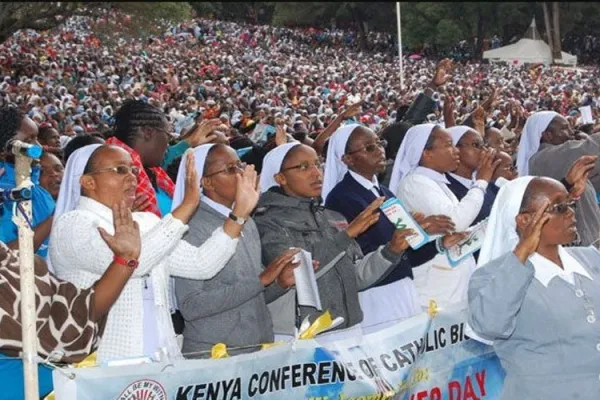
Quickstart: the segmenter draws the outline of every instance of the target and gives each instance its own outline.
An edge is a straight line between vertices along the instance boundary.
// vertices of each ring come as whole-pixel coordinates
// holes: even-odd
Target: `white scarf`
[[[519,176],[525,176],[529,174],[529,160],[539,149],[542,134],[554,118],[561,115],[553,111],[542,111],[535,113],[528,118],[525,124],[519,145],[519,150],[517,156],[517,165]]]
[[[56,222],[61,215],[73,210],[77,207],[81,194],[81,188],[80,179],[89,160],[93,152],[102,145],[100,144],[91,144],[78,149],[71,154],[66,165],[56,204],[53,220]],[[48,270],[54,274],[54,269],[51,262],[51,257],[46,258]],[[52,239],[52,235],[50,235],[50,240]]]
[[[407,131],[396,156],[390,181],[389,189],[394,193],[396,193],[401,180],[417,167],[422,156],[426,144],[432,132],[438,125],[434,124],[421,124],[412,127]]]
[[[348,170],[347,166],[343,163],[342,158],[345,153],[346,145],[354,129],[362,125],[357,124],[349,124],[337,129],[331,137],[329,141],[324,176],[323,186],[321,195],[324,201],[333,188],[341,181]]]
[[[489,218],[487,228],[478,261],[478,266],[481,266],[505,254],[510,251],[514,250],[519,240],[516,229],[516,217],[519,212],[524,194],[528,185],[534,177],[530,176],[524,176],[508,182],[501,187],[494,202]]]
[[[456,126],[449,128],[445,129],[451,133],[454,146],[456,146],[460,140],[468,131],[472,130],[472,128],[468,126],[460,125],[462,126]]]
[[[188,149],[181,158],[180,165],[179,165],[173,197],[171,211],[175,210],[183,201],[185,194],[186,168],[186,163],[187,157],[190,152],[193,152],[195,160],[195,164],[196,170],[200,179],[202,178],[205,161],[209,151],[216,144],[203,144],[192,149]]]
[[[279,186],[274,177],[280,172],[283,161],[289,151],[301,143],[295,141],[280,145],[269,151],[264,158],[260,179],[260,184],[261,194],[267,191],[274,186]]]
[[[75,209],[81,196],[81,188],[80,179],[89,160],[93,152],[102,145],[99,144],[91,144],[78,149],[71,154],[66,165],[57,200],[54,215],[54,220],[56,220],[63,214]]]

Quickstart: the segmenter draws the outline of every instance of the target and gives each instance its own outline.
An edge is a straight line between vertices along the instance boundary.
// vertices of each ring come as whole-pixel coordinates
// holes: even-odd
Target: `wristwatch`
[[[239,225],[244,225],[246,221],[246,219],[239,217],[238,217],[231,212],[229,215],[229,218]]]
[[[139,261],[134,259],[132,259],[128,260],[122,257],[115,255],[113,259],[113,262],[127,267],[132,269],[136,269],[139,265]]]

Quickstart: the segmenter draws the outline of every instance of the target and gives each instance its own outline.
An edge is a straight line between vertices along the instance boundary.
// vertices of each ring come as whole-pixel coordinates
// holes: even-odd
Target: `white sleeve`
[[[57,272],[73,268],[85,270],[99,275],[103,274],[111,263],[114,255],[102,238],[97,229],[100,225],[100,220],[91,213],[82,211],[75,211],[63,215],[55,222],[50,239],[50,255],[52,263]],[[157,222],[151,229],[142,234],[142,246],[138,267],[132,276],[139,277],[147,274],[165,258],[177,246],[188,227],[169,214],[160,221],[155,215],[148,214],[143,218],[156,218]],[[109,234],[115,233],[112,226],[103,226]]]
[[[479,213],[483,203],[484,197],[484,193],[487,187],[487,182],[480,180],[476,182],[477,187],[473,187],[461,201],[456,203],[450,198],[448,193],[436,182],[428,177],[416,175],[410,175],[403,180],[398,189],[397,197],[402,200],[410,210],[423,213],[427,216],[432,215],[445,215],[453,220],[457,232],[466,230],[473,222]]]
[[[223,269],[235,252],[239,239],[234,239],[224,232],[223,228],[219,226],[203,244],[198,247],[194,246],[182,239],[168,258],[168,266],[170,274],[176,276],[188,279],[210,279]]]

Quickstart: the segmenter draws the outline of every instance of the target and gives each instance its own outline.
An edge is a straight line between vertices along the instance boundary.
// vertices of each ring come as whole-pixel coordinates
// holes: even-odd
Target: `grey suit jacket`
[[[507,374],[501,400],[600,399],[600,252],[591,247],[565,248],[588,272],[592,279],[574,273],[576,285],[572,285],[557,277],[553,278],[546,287],[535,278],[533,265],[528,260],[525,265],[511,252],[477,269],[471,277],[468,294],[469,302],[469,324],[477,334],[486,339],[494,341],[494,348]],[[590,306],[596,310],[594,319],[590,317]]]
[[[254,221],[250,219],[245,224],[236,252],[223,269],[211,280],[195,280],[175,278],[175,291],[180,310],[185,321],[183,349],[184,354],[194,352],[210,350],[215,343],[225,343],[228,347],[247,346],[274,341],[271,317],[265,301],[265,289],[259,280],[259,275],[262,271],[260,238]],[[200,245],[211,235],[214,230],[223,225],[225,217],[202,202],[189,223],[189,230],[183,239],[196,246]],[[210,352],[198,355],[190,355],[185,358],[206,358],[210,356]],[[254,349],[239,352],[248,352]]]

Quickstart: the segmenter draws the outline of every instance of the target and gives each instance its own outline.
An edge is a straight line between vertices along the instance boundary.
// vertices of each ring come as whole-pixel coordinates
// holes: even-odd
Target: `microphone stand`
[[[32,206],[31,199],[16,201],[12,220],[18,226],[18,234],[20,261],[21,323],[23,349],[22,353],[25,394],[25,400],[39,400],[37,349],[37,331],[36,322],[37,318],[35,296],[34,247],[34,233],[31,225],[32,217]],[[16,184],[19,189],[27,188],[31,190],[33,184],[31,180],[31,167],[32,159],[13,147],[13,152],[15,156]]]

